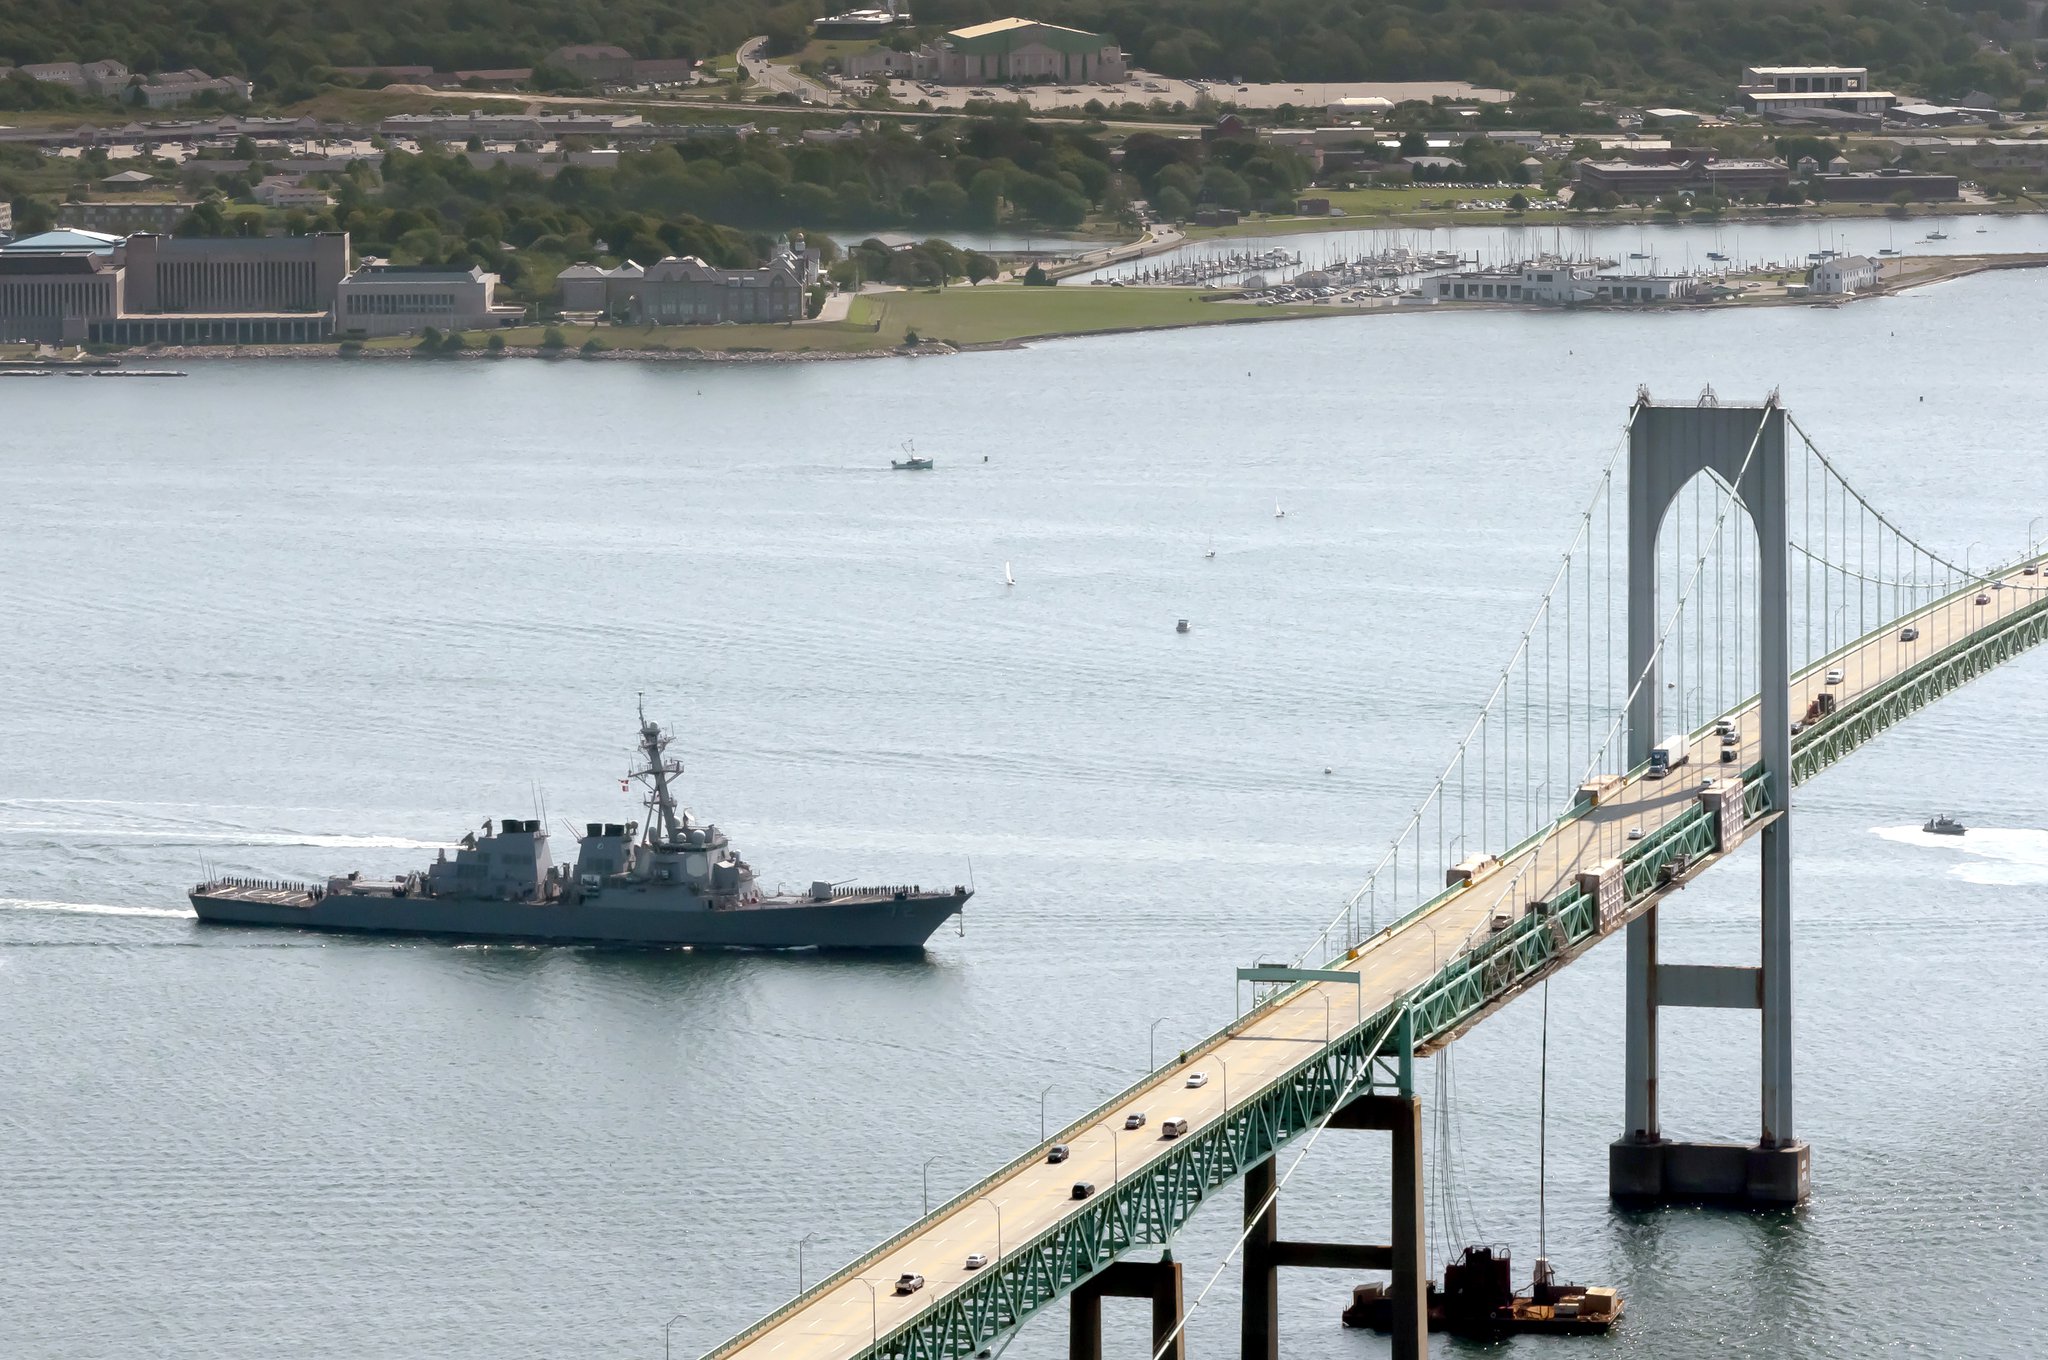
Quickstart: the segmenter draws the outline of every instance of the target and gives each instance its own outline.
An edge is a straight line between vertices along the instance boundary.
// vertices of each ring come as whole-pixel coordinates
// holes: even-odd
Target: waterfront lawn
[[[1204,290],[1095,287],[1087,284],[1068,283],[1046,289],[996,283],[942,290],[867,294],[855,299],[850,318],[853,323],[879,327],[876,340],[885,345],[901,344],[909,331],[924,340],[942,340],[961,345],[997,343],[1039,336],[1095,333],[1272,319],[1277,316],[1323,314],[1332,309],[1308,307],[1258,307],[1204,302]]]

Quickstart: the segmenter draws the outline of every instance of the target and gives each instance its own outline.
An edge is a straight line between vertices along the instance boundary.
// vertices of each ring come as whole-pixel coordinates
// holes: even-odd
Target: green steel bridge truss
[[[1412,1055],[1450,1039],[1632,918],[1670,890],[1663,870],[1682,854],[1690,864],[1722,851],[1717,820],[1698,802],[1623,853],[1624,906],[1603,925],[1596,901],[1572,885],[1448,963],[1415,990],[1363,1018],[1299,1064],[1232,1106],[1223,1119],[1181,1139],[1174,1149],[1088,1201],[1087,1207],[1029,1241],[1010,1248],[973,1280],[858,1353],[858,1360],[956,1360],[975,1355],[1132,1249],[1164,1245],[1210,1197],[1359,1095],[1409,1091]],[[2048,597],[1956,643],[1860,695],[1794,738],[1794,784],[1805,781],[1907,716],[2048,638]],[[804,1301],[853,1285],[862,1270],[917,1233],[915,1224],[710,1353],[705,1360],[721,1360],[786,1317]],[[1744,772],[1744,829],[1773,814],[1782,804],[1760,764]],[[1055,1141],[1078,1138],[1159,1077],[1155,1072],[1070,1126]],[[955,1212],[981,1196],[996,1181],[1042,1154],[1034,1148],[940,1208],[931,1219]],[[1299,990],[1289,986],[1192,1051],[1204,1051]],[[1413,921],[1464,889],[1461,885],[1431,900],[1403,919]],[[1560,823],[1586,814],[1583,804],[1567,813]]]

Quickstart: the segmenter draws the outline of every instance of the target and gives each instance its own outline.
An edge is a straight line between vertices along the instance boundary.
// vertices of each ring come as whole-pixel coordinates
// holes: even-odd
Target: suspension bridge
[[[706,1360],[950,1360],[994,1350],[1050,1305],[1070,1296],[1070,1355],[1097,1360],[1104,1295],[1151,1299],[1154,1360],[1184,1360],[1187,1303],[1179,1261],[1128,1259],[1143,1247],[1164,1247],[1203,1204],[1242,1181],[1245,1228],[1222,1268],[1242,1270],[1242,1360],[1277,1360],[1277,1272],[1287,1266],[1389,1271],[1397,1358],[1426,1353],[1421,1115],[1412,1066],[1611,935],[1626,936],[1624,1125],[1610,1149],[1610,1193],[1622,1202],[1792,1206],[1808,1195],[1810,1155],[1794,1121],[1791,790],[1920,708],[2048,637],[2048,581],[2031,538],[2019,560],[1980,567],[1922,544],[1863,496],[1777,401],[1724,406],[1710,393],[1672,406],[1640,394],[1553,577],[1470,728],[1362,886],[1296,956],[1239,970],[1249,1006],[1231,1023],[716,1348]],[[1701,1144],[1665,1137],[1657,1117],[1658,1011],[1687,1005],[1761,1012],[1760,1099],[1755,1143]],[[1282,1150],[1305,1156],[1327,1130],[1391,1132],[1391,1243],[1286,1242],[1278,1232]],[[1757,966],[1701,966],[1659,959],[1656,914],[1663,898],[1751,842],[1761,851]]]

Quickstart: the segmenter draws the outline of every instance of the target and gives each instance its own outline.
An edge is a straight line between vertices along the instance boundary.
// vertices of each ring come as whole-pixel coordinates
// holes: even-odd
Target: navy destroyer
[[[194,887],[189,900],[202,922],[352,932],[377,932],[567,942],[748,948],[917,949],[973,895],[967,886],[928,891],[916,886],[851,887],[818,880],[803,894],[767,894],[722,831],[677,809],[672,781],[683,772],[679,761],[665,754],[671,738],[643,712],[639,730],[641,761],[627,775],[645,788],[648,823],[589,823],[580,837],[574,867],[552,863],[546,831],[537,818],[488,821],[425,869],[391,879],[367,879],[354,872],[317,885],[223,878]]]

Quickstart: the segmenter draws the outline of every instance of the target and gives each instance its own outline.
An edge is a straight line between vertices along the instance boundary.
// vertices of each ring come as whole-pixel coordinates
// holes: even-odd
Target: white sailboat
[[[1006,561],[1004,567],[1005,586],[1015,586],[1015,580],[1011,568],[1010,562]]]
[[[1277,519],[1285,518],[1286,513],[1277,500],[1276,501],[1274,516]]]

